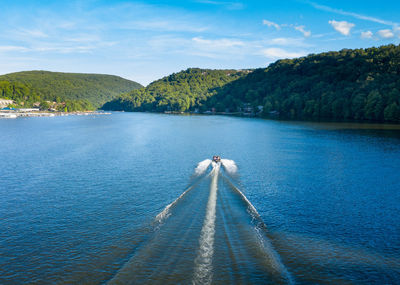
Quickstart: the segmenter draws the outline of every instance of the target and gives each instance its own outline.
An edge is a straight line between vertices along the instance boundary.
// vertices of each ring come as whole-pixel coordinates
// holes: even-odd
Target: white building
[[[21,108],[17,110],[20,112],[29,112],[40,111],[40,109],[38,108]]]
[[[0,100],[0,108],[4,108],[11,104],[15,103],[14,102],[13,100],[1,99]]]

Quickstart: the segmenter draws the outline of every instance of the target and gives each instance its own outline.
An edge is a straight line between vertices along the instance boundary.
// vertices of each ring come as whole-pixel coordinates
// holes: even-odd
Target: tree
[[[400,122],[400,108],[397,103],[393,102],[393,103],[385,108],[384,113],[384,117],[386,121],[396,122]]]
[[[374,90],[369,93],[365,107],[365,118],[371,120],[381,120],[383,116],[383,106],[382,97],[377,90]]]
[[[44,101],[43,100],[40,104],[40,110],[48,110],[50,108],[50,104],[48,102]]]

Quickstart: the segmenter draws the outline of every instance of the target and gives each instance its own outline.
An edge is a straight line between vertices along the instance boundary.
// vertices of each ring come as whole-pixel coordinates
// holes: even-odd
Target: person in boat
[[[220,162],[221,159],[220,156],[214,155],[213,157],[213,161],[216,162]]]

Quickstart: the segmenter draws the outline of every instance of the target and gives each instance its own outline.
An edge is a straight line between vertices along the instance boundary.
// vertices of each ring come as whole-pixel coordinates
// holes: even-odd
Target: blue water
[[[109,284],[146,283],[205,283],[224,284],[228,282],[255,283],[292,283],[395,284],[400,282],[400,129],[389,126],[377,127],[373,125],[300,123],[271,121],[218,116],[183,116],[137,113],[113,113],[112,115],[39,118],[23,118],[0,121],[0,284],[38,283],[45,284],[64,283]],[[234,160],[238,168],[237,174],[229,174],[223,167],[215,174],[211,165],[204,174],[197,177],[193,175],[197,163],[215,155]],[[160,224],[155,217],[188,188],[192,188],[170,208],[168,217]],[[249,202],[245,201],[237,190],[242,191]],[[206,245],[207,251],[203,257],[201,248]],[[211,243],[204,244],[204,238],[212,239]],[[251,203],[259,215],[252,212]]]

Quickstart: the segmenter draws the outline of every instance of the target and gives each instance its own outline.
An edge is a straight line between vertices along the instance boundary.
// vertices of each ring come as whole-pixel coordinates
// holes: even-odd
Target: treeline
[[[114,110],[137,111],[161,111],[165,110],[182,111],[190,111],[196,108],[202,110],[214,108],[218,111],[229,111],[234,112],[242,109],[244,105],[251,106],[256,110],[258,106],[263,106],[263,115],[268,117],[272,114],[281,118],[307,120],[358,120],[382,122],[400,122],[400,46],[388,45],[377,48],[359,49],[344,49],[338,52],[330,52],[310,55],[302,58],[280,60],[265,68],[242,72],[234,71],[227,71],[191,69],[175,74],[154,82],[147,87],[124,95],[104,105],[103,109]],[[218,78],[217,74],[223,75]]]
[[[204,110],[218,103],[214,102],[214,98],[225,85],[246,75],[251,71],[247,70],[238,71],[236,70],[215,70],[194,68],[190,68],[185,71],[170,75],[152,83],[145,88],[139,89],[123,95],[105,104],[102,109],[108,110],[129,111],[153,111],[157,112],[170,111],[176,111],[183,112],[191,110],[198,107]]]
[[[111,75],[95,74],[68,73],[41,71],[25,71],[23,72],[12,73],[0,76],[0,81],[6,81],[16,85],[24,85],[42,98],[51,101],[56,101],[57,97],[67,102],[74,102],[80,104],[79,102],[88,102],[96,108],[128,91],[143,87],[139,83],[116,76]],[[27,90],[23,90],[25,94],[28,94]]]
[[[0,81],[0,99],[9,99],[14,101],[14,104],[10,107],[22,107],[26,108],[35,107],[39,107],[44,110],[53,107],[57,110],[66,112],[94,110],[93,105],[89,101],[85,100],[72,100],[63,98],[59,96],[53,96],[41,93],[36,90],[31,86],[26,84],[15,82],[17,83],[13,83],[6,81]]]

